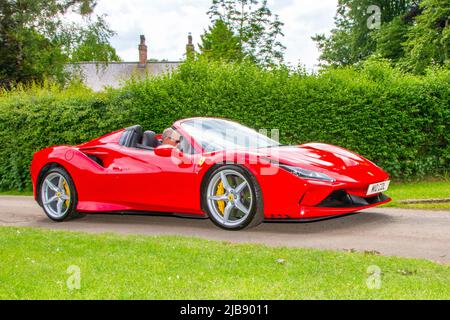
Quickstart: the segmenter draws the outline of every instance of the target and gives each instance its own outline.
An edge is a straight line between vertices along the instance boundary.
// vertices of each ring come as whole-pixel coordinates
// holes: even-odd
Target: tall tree
[[[103,16],[97,16],[93,21],[88,17],[86,25],[81,26],[74,23],[64,28],[59,37],[63,52],[68,58],[70,62],[95,61],[107,62],[112,61],[121,61],[116,51],[110,44],[110,38],[116,34],[114,31],[110,29]]]
[[[377,51],[377,42],[390,43],[383,49],[390,49],[385,53],[390,56],[397,56],[402,55],[403,48],[401,44],[405,37],[407,25],[412,20],[406,18],[417,9],[419,0],[339,0],[335,22],[335,28],[331,31],[331,35],[327,37],[323,34],[313,37],[321,51],[321,60],[331,65],[350,65],[365,59],[373,54]]]
[[[383,26],[378,32],[373,35],[376,45],[375,54],[383,58],[389,59],[395,63],[399,61],[404,57],[405,53],[404,49],[403,44],[406,40],[408,31],[411,24],[409,23],[405,23],[405,19],[399,16],[394,18],[394,19]]]
[[[201,37],[202,43],[199,45],[201,56],[209,60],[217,60],[229,62],[240,62],[244,59],[245,55],[242,48],[240,39],[231,31],[229,27],[224,21],[219,19],[215,21],[213,26],[208,29]]]
[[[414,25],[409,30],[407,38],[404,44],[405,52],[405,57],[402,62],[410,70],[416,73],[421,73],[425,71],[426,67],[433,65],[439,65],[450,64],[450,7],[449,0],[423,0],[420,6],[422,13],[416,17]]]
[[[283,24],[277,15],[274,15],[268,7],[267,0],[214,0],[208,13],[213,23],[219,20],[223,21],[239,40],[239,46],[243,51],[246,57],[264,66],[272,66],[283,62],[285,48],[279,39],[284,36],[282,29]]]
[[[77,13],[84,17],[91,15],[96,4],[96,0],[0,0],[0,86],[8,87],[19,82],[41,81],[45,78],[52,77],[63,81],[64,75],[64,65],[71,57],[75,50],[69,52],[64,46],[64,40],[72,36],[67,35],[70,30],[64,20],[64,15],[69,11]],[[100,35],[108,37],[104,29],[98,29]],[[84,30],[89,35],[89,26],[86,30],[79,26],[78,31]],[[96,25],[92,24],[90,29],[92,35]],[[85,37],[86,42],[89,37]],[[101,38],[103,43],[105,38]]]

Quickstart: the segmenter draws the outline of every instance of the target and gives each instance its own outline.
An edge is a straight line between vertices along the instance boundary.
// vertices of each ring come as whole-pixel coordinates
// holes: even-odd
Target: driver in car
[[[177,146],[180,141],[180,134],[176,131],[171,128],[168,128],[164,130],[162,136],[162,145],[171,145],[175,147]]]

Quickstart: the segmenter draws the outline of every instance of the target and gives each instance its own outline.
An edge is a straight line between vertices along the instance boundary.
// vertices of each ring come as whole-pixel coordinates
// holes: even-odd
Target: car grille
[[[348,194],[345,190],[335,190],[317,206],[320,207],[331,207],[335,208],[344,207],[359,207],[366,206],[374,204],[385,201],[385,200],[389,199],[387,196],[381,193],[377,195],[368,197],[361,197],[353,195]]]

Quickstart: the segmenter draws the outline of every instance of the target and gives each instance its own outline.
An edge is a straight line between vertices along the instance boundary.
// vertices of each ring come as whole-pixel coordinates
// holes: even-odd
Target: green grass
[[[25,228],[1,227],[0,232],[0,299],[311,299],[450,299],[450,266],[433,263],[428,261],[379,256],[367,253],[340,252],[287,248],[272,248],[260,245],[246,245],[209,241],[193,238],[171,237],[120,236],[108,234],[97,235]],[[72,291],[67,288],[66,282],[69,276],[66,269],[72,265],[79,266],[81,273],[81,289]],[[381,271],[381,289],[369,289],[366,284],[368,278],[367,267],[377,265]]]
[[[33,194],[33,192],[31,191],[17,191],[14,190],[10,191],[0,191],[0,196],[5,195],[22,196],[32,196]]]
[[[416,204],[402,204],[397,202],[398,200],[415,199],[445,198],[450,198],[450,180],[446,181],[415,182],[409,183],[398,183],[392,182],[387,193],[394,200],[385,206],[408,208],[429,209],[439,209],[450,210],[450,203],[438,203]]]

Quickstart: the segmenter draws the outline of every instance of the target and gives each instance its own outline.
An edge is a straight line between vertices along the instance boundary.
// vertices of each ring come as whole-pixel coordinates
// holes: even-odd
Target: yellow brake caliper
[[[69,196],[70,199],[70,191],[67,183],[64,179],[63,184],[63,186],[65,190],[66,195]],[[69,198],[68,201],[67,199],[65,203],[67,207],[68,205],[69,207],[69,201],[70,203]]]
[[[219,196],[224,194],[225,192],[224,187],[222,182],[220,182],[217,187],[216,194],[216,196]],[[225,201],[221,200],[217,202],[219,211],[223,214],[222,215],[224,214],[225,205]]]

